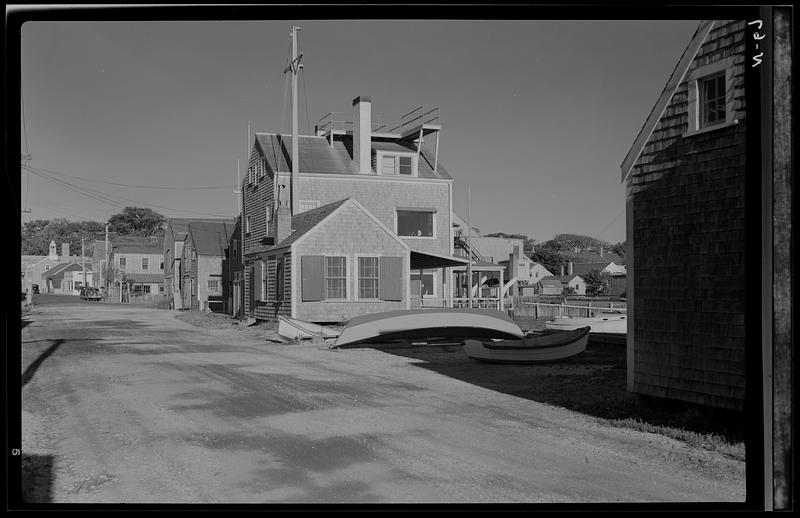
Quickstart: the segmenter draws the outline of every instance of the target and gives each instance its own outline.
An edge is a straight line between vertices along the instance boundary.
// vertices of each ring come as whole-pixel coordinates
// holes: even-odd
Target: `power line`
[[[177,190],[202,190],[225,189],[230,189],[230,185],[213,186],[203,187],[183,187],[167,186],[145,185],[136,185],[113,182],[87,178],[49,170],[41,168],[37,168],[41,171],[61,176],[94,182],[126,187],[139,188],[165,189],[170,190],[170,189]]]
[[[626,209],[624,207],[612,220],[609,224],[606,225],[600,233],[598,233],[596,239],[600,240],[600,236],[618,219],[620,215],[624,213]]]
[[[184,210],[171,207],[163,206],[127,198],[88,188],[75,185],[64,180],[47,175],[47,171],[31,167],[26,167],[26,169],[40,177],[62,185],[66,188],[100,202],[119,208],[123,208],[128,204],[119,202],[118,200],[129,202],[146,207],[165,209],[177,212],[189,214],[212,216],[223,218],[227,217],[219,214]]]

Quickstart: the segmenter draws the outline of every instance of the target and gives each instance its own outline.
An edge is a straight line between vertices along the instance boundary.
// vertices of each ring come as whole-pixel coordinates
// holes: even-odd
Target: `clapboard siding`
[[[268,221],[272,219],[267,217],[267,206],[274,206],[274,172],[268,169],[262,152],[259,145],[255,144],[252,149],[247,172],[243,177],[241,186],[242,196],[242,240],[243,274],[244,279],[243,286],[244,310],[246,315],[250,315],[255,308],[250,308],[250,272],[248,266],[254,259],[248,255],[265,250],[269,247],[261,242],[264,238],[273,234]],[[247,220],[249,216],[250,232],[246,230]]]
[[[629,180],[633,206],[634,331],[633,388],[638,393],[736,410],[743,409],[745,382],[744,355],[745,226],[744,201],[745,178],[744,21],[716,22],[687,71],[727,58],[733,59],[734,111],[738,124],[686,137],[688,125],[688,84],[685,79],[678,87],[633,167]]]

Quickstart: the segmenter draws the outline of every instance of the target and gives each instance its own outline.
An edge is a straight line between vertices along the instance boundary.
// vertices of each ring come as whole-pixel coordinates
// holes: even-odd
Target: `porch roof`
[[[477,260],[473,260],[472,263],[472,267],[471,267],[473,271],[494,271],[498,272],[507,270],[506,266],[499,264],[483,261]],[[466,258],[463,263],[459,267],[455,268],[455,271],[466,271],[467,267],[467,262]]]
[[[457,266],[464,266],[468,263],[467,259],[452,256],[436,254],[429,252],[424,252],[415,250],[411,250],[410,262],[412,270],[429,269]]]

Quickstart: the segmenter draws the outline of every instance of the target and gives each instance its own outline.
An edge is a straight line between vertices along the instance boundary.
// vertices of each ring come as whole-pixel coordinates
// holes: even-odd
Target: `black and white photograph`
[[[6,5],[7,210],[20,224],[21,296],[7,310],[8,509],[226,507],[233,509],[473,509],[783,511],[794,509],[793,402],[793,54],[793,6],[477,5],[170,5]]]

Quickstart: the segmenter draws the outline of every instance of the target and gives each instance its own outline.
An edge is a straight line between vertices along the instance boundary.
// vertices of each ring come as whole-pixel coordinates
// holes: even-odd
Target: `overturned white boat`
[[[278,328],[278,334],[284,338],[291,340],[298,341],[305,339],[311,339],[315,338],[330,339],[338,337],[341,331],[334,327],[321,325],[302,321],[282,316],[278,316],[279,325]]]
[[[492,363],[527,364],[553,362],[563,360],[581,353],[586,349],[588,341],[589,327],[585,327],[569,331],[555,331],[535,336],[526,336],[518,340],[491,341],[467,339],[464,344],[464,351],[470,358],[480,361]]]
[[[546,328],[554,330],[575,330],[587,326],[591,328],[591,333],[616,334],[627,334],[627,315],[605,314],[594,317],[555,317],[553,320],[546,322]]]
[[[525,334],[512,319],[499,311],[471,309],[431,308],[415,310],[399,310],[358,316],[348,321],[333,345],[337,347],[350,344],[412,338],[450,337],[455,338],[522,338]]]

